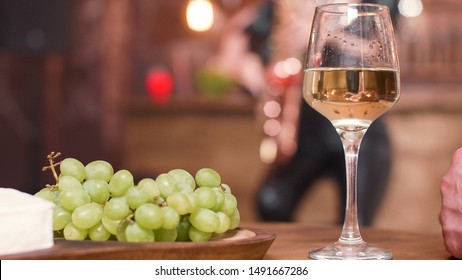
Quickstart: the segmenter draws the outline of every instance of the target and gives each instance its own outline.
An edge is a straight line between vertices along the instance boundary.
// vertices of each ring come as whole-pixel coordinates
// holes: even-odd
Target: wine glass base
[[[351,245],[347,244],[341,244],[340,242],[336,242],[322,248],[309,252],[309,258],[321,260],[385,260],[392,259],[392,252],[388,250],[381,248],[369,246],[367,243],[363,242],[356,244]]]

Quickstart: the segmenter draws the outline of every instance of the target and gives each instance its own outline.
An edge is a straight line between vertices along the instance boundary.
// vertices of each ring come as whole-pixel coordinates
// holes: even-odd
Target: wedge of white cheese
[[[0,255],[4,255],[24,252],[48,248],[54,246],[53,237],[53,212],[54,204],[41,198],[10,188],[0,188]]]

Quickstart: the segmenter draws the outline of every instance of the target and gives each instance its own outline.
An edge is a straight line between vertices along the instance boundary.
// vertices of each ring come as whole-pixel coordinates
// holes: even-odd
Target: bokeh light
[[[187,23],[190,29],[200,32],[207,31],[212,27],[214,18],[213,6],[209,0],[190,0],[188,4],[186,13]]]
[[[163,104],[167,103],[171,100],[172,92],[174,84],[172,76],[168,71],[164,70],[152,70],[147,73],[145,82],[147,91],[152,101],[159,104]]]
[[[398,5],[398,9],[401,15],[405,17],[416,17],[421,15],[423,11],[423,5],[421,0],[400,0],[400,1]]]

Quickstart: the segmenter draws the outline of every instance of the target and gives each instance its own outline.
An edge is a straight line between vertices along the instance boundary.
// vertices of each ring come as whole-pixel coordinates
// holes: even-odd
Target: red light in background
[[[172,75],[168,71],[164,70],[151,70],[146,76],[146,88],[149,95],[152,100],[156,103],[163,104],[168,103],[171,99],[172,95],[173,85],[174,85]]]

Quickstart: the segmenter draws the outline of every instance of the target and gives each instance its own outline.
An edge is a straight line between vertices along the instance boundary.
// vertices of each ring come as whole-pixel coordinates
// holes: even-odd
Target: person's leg
[[[385,194],[391,169],[391,148],[385,124],[380,118],[371,125],[366,134],[361,145],[359,155],[358,178],[358,214],[360,225],[364,225],[368,226],[372,224]]]

